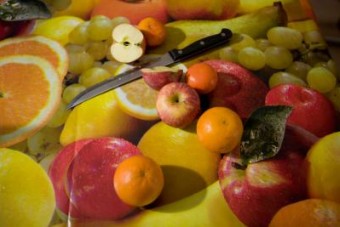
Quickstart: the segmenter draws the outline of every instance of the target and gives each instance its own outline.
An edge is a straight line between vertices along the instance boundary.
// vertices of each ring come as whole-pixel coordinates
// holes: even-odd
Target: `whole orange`
[[[283,207],[275,214],[270,223],[268,227],[286,227],[290,226],[307,227],[315,227],[336,226],[340,226],[340,204],[332,201],[327,200],[315,199],[308,199],[287,205]]]
[[[237,113],[230,109],[225,107],[214,107],[207,110],[199,117],[196,128],[197,135],[199,140],[205,148],[211,151],[216,152],[223,153],[227,153],[233,150],[240,143],[243,132],[243,124],[241,119]]]
[[[160,166],[154,161],[152,159],[142,155],[136,155],[126,159],[119,164],[114,175],[113,180],[114,188],[117,194],[122,201],[130,205],[135,206],[144,206],[149,204],[153,202],[160,194],[163,188],[164,184],[164,178],[163,173]]]
[[[166,32],[165,25],[159,20],[155,18],[151,17],[147,17],[143,19],[138,23],[138,28],[141,30],[145,37],[147,45],[152,47],[160,45],[165,41],[166,37]]]
[[[218,77],[217,73],[214,68],[209,65],[205,63],[198,63],[191,65],[188,69],[186,75],[186,81],[189,86],[197,90],[198,92],[202,94],[206,94],[210,92],[216,87],[218,79]]]

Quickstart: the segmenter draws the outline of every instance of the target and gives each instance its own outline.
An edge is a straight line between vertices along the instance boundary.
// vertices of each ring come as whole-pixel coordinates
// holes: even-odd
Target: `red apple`
[[[95,6],[91,13],[91,17],[98,15],[103,15],[107,16],[111,18],[120,17],[122,16],[128,18],[132,24],[137,24],[143,19],[147,17],[153,17],[159,20],[165,24],[168,20],[168,16],[167,14],[165,0],[151,0],[147,1],[133,0],[101,0],[100,3]]]
[[[330,101],[323,95],[317,91],[304,87],[297,85],[290,84],[292,85],[282,85],[276,86],[269,91],[265,99],[265,105],[288,105],[293,107],[293,110],[291,114],[288,119],[289,123],[298,125],[302,127],[320,137],[321,137],[334,131],[336,126],[336,113],[334,108]]]
[[[147,85],[156,90],[159,90],[165,85],[172,82],[179,82],[183,74],[183,70],[178,69],[174,69],[169,67],[159,66],[161,67],[156,67],[151,69],[149,68],[144,68],[141,70],[143,77],[144,80]]]
[[[135,207],[128,205],[121,201],[114,190],[113,181],[113,177],[118,164],[127,158],[136,155],[141,154],[137,147],[124,139],[109,137],[105,137],[103,138],[95,139],[83,147],[73,161],[68,171],[67,178],[67,189],[70,193],[71,203],[78,208],[79,213],[83,216],[92,219],[107,219],[116,220],[124,217],[134,211]]]
[[[25,35],[30,33],[33,28],[34,24],[35,24],[35,20],[14,21],[10,21],[10,22],[0,20],[0,40],[1,40],[8,37],[20,35]]]
[[[236,216],[246,225],[252,227],[268,226],[271,219],[280,208],[288,204],[307,198],[306,175],[306,170],[304,164],[305,156],[310,146],[316,142],[317,138],[313,135],[300,128],[292,127],[288,125],[282,146],[278,154],[272,158],[265,160],[249,164],[243,169],[234,164],[241,162],[237,151],[224,156],[220,164],[219,171],[219,179],[225,199]]]
[[[70,144],[65,147],[60,151],[59,151],[57,155],[51,164],[48,173],[53,185],[55,191],[56,201],[56,205],[59,210],[63,213],[72,217],[77,217],[75,218],[81,217],[76,207],[69,203],[69,196],[65,189],[65,185],[67,177],[67,173],[70,166],[74,158],[83,147],[85,145],[92,141],[91,139],[86,139],[84,140],[80,140],[76,142]]]
[[[160,119],[165,123],[171,126],[180,128],[184,127],[188,125],[195,119],[198,114],[200,110],[200,98],[197,92],[193,88],[189,87],[186,83],[178,82],[172,82],[162,87],[158,94],[156,102],[156,106]]]
[[[223,60],[209,60],[204,62],[209,64],[217,71],[218,75],[218,83],[216,87],[209,95],[209,104],[211,107],[218,106],[222,106],[227,107],[232,109],[236,112],[243,118],[248,118],[251,113],[257,108],[264,105],[265,97],[269,89],[265,83],[258,77],[253,74],[249,71],[241,66],[235,63]]]

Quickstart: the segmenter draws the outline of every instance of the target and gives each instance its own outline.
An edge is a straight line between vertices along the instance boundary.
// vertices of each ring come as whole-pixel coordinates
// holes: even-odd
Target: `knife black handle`
[[[197,56],[197,55],[215,48],[225,44],[229,42],[229,41],[232,36],[232,32],[228,29],[227,28],[223,28],[220,33],[206,37],[197,41],[182,49],[176,49],[169,51],[169,53],[175,62],[173,63],[185,60],[192,57]]]

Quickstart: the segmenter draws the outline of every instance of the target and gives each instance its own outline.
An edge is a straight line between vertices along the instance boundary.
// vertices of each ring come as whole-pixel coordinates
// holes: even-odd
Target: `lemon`
[[[28,156],[18,151],[4,148],[0,148],[0,220],[0,226],[26,226],[48,226],[54,213],[55,207],[55,199],[53,187],[48,176],[40,165],[34,161]]]
[[[95,97],[75,107],[69,115],[66,121],[60,137],[60,144],[65,145],[81,139],[96,138],[106,136],[122,137],[132,141],[138,140],[151,123],[139,120],[127,114],[120,109],[118,105],[113,90]]]
[[[158,122],[147,131],[145,133],[137,145],[141,150],[143,154],[151,158],[159,164],[163,170],[165,182],[163,190],[156,203],[159,205],[170,203],[190,195],[203,189],[217,180],[217,174],[220,157],[218,153],[209,151],[202,146],[198,139],[195,129],[196,124],[195,123],[184,129],[172,127],[162,122]]]
[[[59,16],[57,17],[53,17],[49,19],[42,20],[38,20],[37,23],[34,28],[32,33],[36,35],[41,35],[52,39],[57,41],[63,45],[66,45],[69,41],[69,33],[78,25],[84,21],[83,19],[78,17],[72,16]]]

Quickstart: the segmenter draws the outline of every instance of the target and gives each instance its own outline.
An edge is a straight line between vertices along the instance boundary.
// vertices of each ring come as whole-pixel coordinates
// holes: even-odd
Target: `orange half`
[[[49,61],[39,57],[28,55],[19,55],[17,56],[11,56],[0,58],[0,147],[7,147],[22,141],[43,127],[51,118],[58,107],[61,98],[62,84],[56,71]]]
[[[68,68],[68,55],[64,47],[56,41],[42,36],[26,36],[24,37],[16,37],[5,39],[0,42],[0,57],[3,57],[13,55],[32,55],[41,57],[50,62],[56,69],[60,78],[63,79],[67,72]]]

